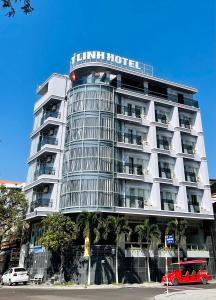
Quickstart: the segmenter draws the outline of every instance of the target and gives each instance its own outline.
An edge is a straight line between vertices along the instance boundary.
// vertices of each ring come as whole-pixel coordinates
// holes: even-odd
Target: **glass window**
[[[135,115],[137,118],[141,118],[141,107],[139,106],[135,106]]]
[[[132,116],[132,104],[128,103],[127,108],[128,112],[128,116]]]

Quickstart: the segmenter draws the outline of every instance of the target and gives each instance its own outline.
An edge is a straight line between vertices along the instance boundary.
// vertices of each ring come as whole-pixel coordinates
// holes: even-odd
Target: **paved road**
[[[108,289],[61,289],[43,288],[36,288],[17,286],[19,287],[5,287],[0,289],[0,300],[65,300],[128,300],[153,300],[156,295],[164,293],[164,287],[144,287],[133,288],[135,287]],[[196,289],[196,290],[203,289],[209,289],[216,288],[216,283],[204,286],[202,285],[192,285],[173,287],[169,288],[170,292],[185,290]]]

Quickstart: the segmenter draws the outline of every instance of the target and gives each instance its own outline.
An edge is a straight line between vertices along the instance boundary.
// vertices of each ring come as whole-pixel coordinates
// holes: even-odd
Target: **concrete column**
[[[176,203],[180,208],[181,211],[187,212],[188,210],[188,205],[187,194],[186,187],[184,186],[180,186],[179,189],[177,196]]]
[[[208,185],[209,183],[208,168],[207,161],[205,160],[203,161],[201,161],[200,166],[198,173],[198,176],[200,180],[200,182],[204,184],[204,185]]]
[[[150,101],[149,106],[147,118],[150,122],[155,122],[155,108],[154,101]]]
[[[152,188],[150,194],[150,204],[152,204],[152,208],[156,210],[161,210],[161,205],[160,188],[160,184],[158,182],[154,182],[152,185]]]
[[[204,209],[203,213],[213,214],[213,206],[211,201],[208,200],[211,199],[211,193],[210,189],[204,189],[203,194],[202,200],[200,204],[200,206]]]
[[[182,153],[181,135],[182,134],[178,131],[174,131],[174,132],[172,140],[172,149],[177,153]]]
[[[202,158],[206,158],[206,154],[204,142],[204,138],[203,135],[199,135],[197,138],[196,149],[197,155]]]
[[[157,148],[157,144],[156,133],[156,126],[150,126],[149,129],[148,133],[147,140],[151,148],[152,149],[153,149]]]
[[[199,110],[196,114],[194,125],[193,128],[194,126],[194,130],[196,130],[198,132],[203,132],[202,124],[201,115],[200,111]]]
[[[180,182],[185,181],[185,176],[184,169],[183,158],[179,157],[176,160],[175,166],[174,169],[175,176],[178,180]]]
[[[178,107],[174,106],[173,108],[173,112],[171,120],[171,125],[174,127],[179,127],[179,120]]]
[[[153,153],[150,155],[149,166],[149,170],[150,174],[153,178],[157,178],[159,177],[158,164],[158,157],[157,153]]]

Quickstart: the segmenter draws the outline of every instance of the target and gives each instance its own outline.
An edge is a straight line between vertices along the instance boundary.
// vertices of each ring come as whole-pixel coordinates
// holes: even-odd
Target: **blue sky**
[[[70,58],[74,52],[85,50],[103,50],[139,60],[154,66],[154,75],[199,88],[197,97],[201,106],[209,168],[210,177],[216,177],[216,136],[216,106],[215,77],[216,73],[215,52],[215,13],[216,9],[214,0],[203,1],[199,0],[136,0],[132,1],[126,0],[54,0],[33,0],[34,12],[29,17],[18,12],[14,18],[8,18],[4,16],[4,12],[0,11],[0,99],[1,103],[0,118],[0,179],[4,179],[21,181],[25,180],[27,171],[27,160],[30,148],[30,137],[33,121],[33,106],[37,98],[35,91],[36,86],[41,83],[53,72],[68,74]]]

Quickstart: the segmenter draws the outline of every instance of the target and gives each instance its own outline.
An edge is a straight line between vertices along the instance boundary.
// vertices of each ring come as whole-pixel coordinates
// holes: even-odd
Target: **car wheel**
[[[11,280],[9,278],[9,286],[13,285],[12,284]]]
[[[18,284],[16,281],[15,285],[17,286]]]
[[[207,283],[207,279],[204,277],[202,277],[201,280],[202,284],[206,285]]]
[[[177,286],[179,283],[177,278],[173,278],[172,280],[172,284],[173,286]]]
[[[1,285],[4,285],[4,282],[2,278],[1,281]]]
[[[26,285],[27,283],[28,282],[23,282],[23,285]]]

